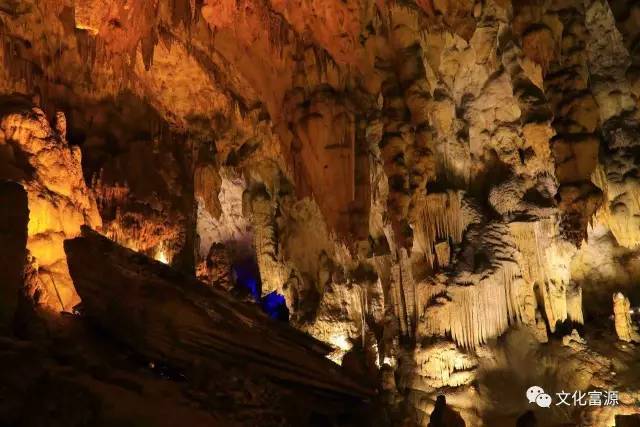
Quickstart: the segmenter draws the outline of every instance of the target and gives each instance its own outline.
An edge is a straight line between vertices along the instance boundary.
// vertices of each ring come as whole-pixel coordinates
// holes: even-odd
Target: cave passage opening
[[[285,322],[289,322],[289,310],[286,304],[286,297],[274,291],[262,297],[262,287],[259,268],[255,257],[249,257],[242,260],[234,262],[232,266],[232,270],[236,285],[241,291],[249,293],[253,299],[267,315],[276,320]]]

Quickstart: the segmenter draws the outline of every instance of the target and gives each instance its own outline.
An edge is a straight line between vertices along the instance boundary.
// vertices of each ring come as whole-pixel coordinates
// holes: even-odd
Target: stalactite
[[[449,333],[456,342],[466,348],[474,348],[487,342],[488,339],[499,336],[508,328],[510,324],[521,320],[520,306],[518,298],[520,282],[516,280],[520,271],[514,263],[506,263],[500,270],[486,277],[478,284],[466,286],[456,285],[449,287],[447,291],[453,301],[448,307],[448,318],[444,319],[439,327]]]
[[[494,222],[468,230],[467,234],[473,246],[457,255],[454,270],[446,274],[440,274],[418,285],[420,297],[426,303],[420,324],[420,336],[442,336],[449,335],[459,345],[466,348],[475,348],[500,335],[512,324],[530,321],[527,310],[532,296],[526,281],[522,279],[521,269],[518,263],[518,252],[510,237],[509,228],[501,222]],[[475,260],[479,254],[487,260],[479,264]]]
[[[313,50],[316,68],[317,75],[319,80],[321,81],[326,78],[327,70],[327,56],[326,52],[315,47],[313,47]]]
[[[391,270],[392,279],[391,286],[391,293],[393,300],[394,310],[399,321],[400,330],[403,337],[411,339],[415,338],[420,313],[419,296],[416,283],[411,272],[411,264],[406,249],[402,248],[398,251],[397,261],[392,265]]]
[[[400,281],[402,289],[405,308],[405,314],[407,326],[407,332],[409,337],[412,338],[415,336],[416,322],[416,304],[415,283],[411,271],[411,266],[406,249],[402,248],[400,250],[399,262],[400,266]]]
[[[521,264],[524,279],[529,283],[536,283],[539,287],[544,305],[545,313],[551,330],[554,331],[557,323],[569,319],[579,323],[583,322],[581,294],[579,288],[572,290],[567,266],[570,261],[571,253],[559,239],[559,223],[553,218],[529,222],[510,222],[510,230],[517,248],[522,255]]]
[[[417,235],[429,265],[432,269],[436,263],[436,244],[442,240],[456,244],[461,243],[463,233],[466,225],[462,209],[462,192],[456,191],[449,191],[445,193],[436,193],[427,195],[420,217],[421,221],[416,227]],[[443,252],[443,261],[446,259]],[[445,266],[443,262],[440,266]]]
[[[546,271],[544,259],[545,256],[544,252],[547,247],[551,243],[548,238],[549,234],[540,230],[541,227],[549,231],[550,225],[546,219],[541,221],[527,222],[513,222],[509,224],[510,228],[511,234],[518,249],[523,255],[523,263],[522,267],[523,277],[530,282],[537,282],[541,283],[546,281]]]
[[[357,312],[359,319],[361,332],[362,348],[365,349],[366,344],[367,324],[367,320],[369,313],[368,298],[366,284],[361,285],[354,285],[354,292],[352,293],[353,305],[357,308]]]
[[[640,187],[634,183],[618,182],[613,179],[608,179],[605,171],[602,165],[599,165],[594,172],[592,177],[594,184],[603,191],[605,202],[600,210],[596,215],[604,222],[608,225],[617,242],[622,246],[629,248],[635,248],[640,246],[640,230],[636,216],[630,213],[636,212],[640,212]],[[620,208],[620,205],[624,206],[624,209]],[[619,201],[623,201],[622,205]]]
[[[0,41],[2,42],[3,56],[3,64],[8,73],[10,78],[15,82],[20,82],[24,81],[24,83],[28,92],[33,92],[36,87],[36,79],[42,72],[37,64],[22,56],[23,46],[23,41],[10,34],[6,34],[3,25],[0,29]]]
[[[130,193],[130,190],[126,182],[124,184],[116,183],[109,185],[105,184],[103,180],[103,170],[101,169],[99,173],[94,175],[91,181],[91,190],[93,193],[100,211],[103,212],[103,217],[105,211],[108,212],[115,208],[124,206]]]
[[[140,44],[143,61],[146,70],[149,71],[153,63],[153,59],[155,47],[158,41],[157,33],[153,30],[150,35],[147,37],[142,38]]]
[[[406,306],[403,293],[402,278],[402,269],[400,263],[396,261],[391,268],[391,293],[393,300],[394,311],[399,323],[400,335],[405,337],[409,336],[409,330],[406,315]]]
[[[191,0],[171,0],[171,7],[172,19],[174,26],[181,22],[186,30],[189,30],[191,25],[192,20],[192,16]]]

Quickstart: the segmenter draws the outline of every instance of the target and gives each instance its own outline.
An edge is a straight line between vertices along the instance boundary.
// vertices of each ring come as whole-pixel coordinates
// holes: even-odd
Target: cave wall
[[[474,385],[489,364],[501,365],[520,340],[543,352],[572,330],[604,329],[613,335],[611,295],[620,290],[639,306],[637,257],[640,235],[637,169],[639,75],[638,5],[623,1],[418,0],[414,1],[231,0],[173,1],[27,0],[1,8],[0,93],[22,95],[1,113],[0,177],[23,183],[29,197],[30,223],[27,247],[38,263],[40,303],[56,311],[69,311],[79,301],[66,269],[61,240],[77,235],[80,225],[89,224],[116,242],[224,287],[233,288],[233,262],[250,259],[259,267],[262,296],[275,292],[285,297],[293,325],[335,346],[330,358],[381,379],[400,417],[422,425],[442,388],[469,425],[491,425],[491,393]],[[595,382],[610,363],[584,356],[587,347],[576,346],[551,351],[588,364]],[[637,388],[628,387],[624,410],[632,411]],[[593,412],[596,422],[609,422],[614,412]],[[557,380],[565,385],[584,384],[568,375]],[[515,405],[510,416],[525,408]]]

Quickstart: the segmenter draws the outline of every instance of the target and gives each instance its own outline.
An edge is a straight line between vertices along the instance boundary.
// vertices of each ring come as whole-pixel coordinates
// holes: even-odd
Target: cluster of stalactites
[[[523,277],[528,283],[537,284],[551,331],[555,331],[556,323],[568,320],[583,324],[582,301],[581,289],[571,283],[571,275],[568,266],[575,249],[571,244],[560,240],[558,223],[553,217],[530,222],[514,222],[510,223],[511,234],[521,256],[520,261]]]
[[[522,255],[521,267],[523,278],[530,282],[537,282],[541,283],[547,281],[545,262],[545,251],[552,242],[551,236],[557,231],[554,222],[548,219],[529,222],[512,222],[509,224],[511,235],[517,248]]]
[[[497,337],[507,330],[510,324],[521,320],[520,287],[522,283],[518,266],[514,263],[509,262],[504,264],[500,270],[486,277],[479,284],[467,286],[455,285],[447,290],[452,299],[448,312],[448,318],[444,319],[444,326],[450,333],[455,342],[466,348],[474,348],[485,343],[491,338]]]
[[[494,222],[467,231],[473,246],[458,254],[452,274],[440,274],[430,281],[417,283],[418,300],[425,303],[418,332],[420,336],[449,336],[460,346],[466,348],[475,348],[502,334],[514,323],[535,323],[535,314],[531,313],[532,304],[536,304],[533,289],[523,278],[517,249],[511,238],[508,227],[500,222]],[[476,260],[478,253],[486,257],[486,264],[479,264]]]
[[[390,291],[395,314],[399,322],[400,333],[402,337],[414,338],[417,327],[419,302],[419,295],[416,291],[416,284],[411,271],[411,266],[406,249],[399,249],[397,262],[393,263],[391,270],[391,289]]]
[[[124,184],[116,183],[111,185],[104,183],[102,169],[99,174],[95,175],[92,179],[91,188],[94,196],[101,212],[113,209],[119,206],[123,206],[127,202],[130,190],[126,182]]]
[[[462,208],[462,201],[463,193],[459,191],[446,191],[448,192],[430,194],[426,196],[424,206],[419,216],[420,223],[416,225],[416,237],[417,249],[424,253],[428,265],[432,268],[437,264],[442,267],[448,263],[450,252],[448,244],[452,243],[456,244],[460,243],[466,226]],[[443,246],[439,243],[448,243]]]
[[[358,309],[360,327],[361,331],[362,347],[365,348],[366,342],[366,329],[367,325],[366,320],[369,314],[369,307],[367,294],[367,290],[366,286],[354,286],[354,292],[352,295],[354,306]]]
[[[392,293],[394,304],[394,309],[398,317],[401,334],[406,337],[412,338],[417,335],[438,336],[449,335],[459,345],[465,348],[474,348],[485,343],[491,338],[497,337],[507,330],[510,324],[520,322],[523,318],[523,303],[526,291],[517,263],[510,261],[503,262],[489,274],[481,277],[477,283],[444,285],[416,283],[411,275],[407,259],[401,255],[400,260],[392,269],[393,280]],[[426,310],[423,317],[421,311],[426,303]]]

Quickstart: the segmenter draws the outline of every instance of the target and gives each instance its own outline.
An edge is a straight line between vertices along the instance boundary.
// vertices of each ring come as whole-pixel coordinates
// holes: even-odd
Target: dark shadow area
[[[262,308],[271,318],[282,321],[288,322],[289,318],[289,310],[287,307],[285,297],[281,295],[274,291],[274,292],[268,294],[261,299],[260,304]]]
[[[27,252],[26,246],[27,242],[27,227],[29,219],[29,212],[26,192],[20,184],[0,180],[0,310],[0,333],[11,336],[16,326],[15,319],[23,286],[25,273]]]
[[[443,395],[438,395],[433,412],[431,413],[430,420],[428,427],[466,427],[466,425],[460,414],[448,406],[446,402],[446,397]]]
[[[529,410],[517,419],[516,423],[516,427],[536,427],[538,426],[537,419],[534,412],[530,410]]]
[[[337,417],[366,408],[367,401],[374,395],[373,389],[346,375],[343,370],[325,358],[331,348],[281,322],[271,321],[254,305],[238,301],[227,292],[206,286],[166,265],[124,248],[85,228],[82,237],[65,241],[70,271],[82,300],[83,319],[89,324],[98,326],[106,335],[144,360],[152,361],[151,371],[169,383],[178,382],[189,392],[185,395],[189,402],[203,405],[205,411],[235,417],[248,416],[238,425],[306,425],[312,412],[319,414],[319,423],[329,419],[337,425],[371,425],[366,423],[343,424]]]
[[[615,418],[616,427],[640,427],[640,415],[636,414],[637,415],[617,415]]]

